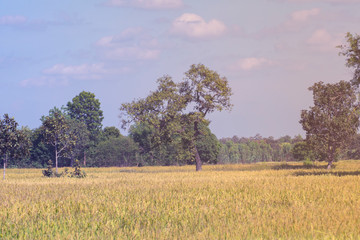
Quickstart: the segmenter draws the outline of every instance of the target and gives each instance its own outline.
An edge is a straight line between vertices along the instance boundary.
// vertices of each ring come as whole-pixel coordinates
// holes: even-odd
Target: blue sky
[[[312,95],[307,88],[319,80],[328,83],[351,79],[352,72],[344,66],[345,59],[339,56],[335,46],[344,43],[345,32],[360,33],[360,0],[196,0],[65,0],[61,1],[47,0],[0,0],[0,114],[9,113],[22,125],[34,128],[41,126],[40,117],[47,114],[50,108],[63,106],[83,90],[93,92],[100,101],[104,116],[103,125],[120,127],[119,108],[121,104],[146,95],[156,87],[156,79],[167,74],[179,82],[191,64],[202,63],[228,79],[234,93],[232,100],[234,107],[231,112],[223,112],[210,115],[212,131],[219,137],[230,137],[234,135],[249,137],[258,133],[265,137],[303,134],[299,121],[300,111],[312,105]]]

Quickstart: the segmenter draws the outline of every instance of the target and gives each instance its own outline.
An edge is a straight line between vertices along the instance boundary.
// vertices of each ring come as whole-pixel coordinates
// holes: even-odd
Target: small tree
[[[321,160],[326,160],[328,163],[328,169],[330,169],[333,163],[337,158],[341,149],[342,149],[349,143],[351,138],[355,135],[359,126],[359,114],[360,106],[356,98],[355,90],[352,88],[350,83],[345,81],[340,81],[339,83],[333,84],[324,84],[323,82],[315,83],[309,90],[313,91],[314,105],[310,110],[302,110],[300,123],[306,132],[306,140],[308,145],[316,156]]]
[[[8,114],[4,114],[4,118],[0,120],[0,156],[3,160],[3,179],[5,179],[6,173],[6,168],[9,158],[23,157],[29,154],[30,144],[30,140],[25,132],[17,129],[18,123],[14,119],[9,117]]]
[[[55,156],[56,174],[58,174],[58,160],[60,156],[64,156],[65,154],[69,154],[69,152],[76,142],[76,135],[72,132],[70,127],[69,122],[66,118],[61,112],[61,111],[55,108],[52,112],[51,110],[49,116],[43,118],[42,129],[46,142],[54,147]]]

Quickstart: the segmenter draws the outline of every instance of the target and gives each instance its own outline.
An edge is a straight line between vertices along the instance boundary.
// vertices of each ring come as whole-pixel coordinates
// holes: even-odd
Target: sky
[[[360,0],[185,0],[27,0],[0,0],[0,114],[8,113],[21,125],[34,129],[41,125],[40,117],[47,114],[51,108],[64,106],[82,91],[92,92],[100,101],[104,116],[103,125],[120,127],[119,108],[121,104],[147,96],[149,92],[156,89],[156,79],[168,74],[176,81],[181,81],[190,65],[201,63],[228,79],[233,95],[230,100],[234,106],[231,112],[217,112],[209,115],[211,131],[219,138],[235,136],[248,137],[259,134],[265,137],[272,136],[276,138],[287,135],[293,136],[304,133],[299,123],[301,110],[309,108],[313,104],[312,93],[307,89],[316,82],[332,83],[351,79],[352,71],[345,67],[345,58],[338,55],[339,51],[336,46],[346,43],[344,35],[348,32],[360,34]]]

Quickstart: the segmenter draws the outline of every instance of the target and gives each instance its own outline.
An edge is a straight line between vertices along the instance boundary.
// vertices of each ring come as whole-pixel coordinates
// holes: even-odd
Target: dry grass
[[[66,178],[50,179],[42,177],[41,170],[33,169],[11,169],[7,171],[7,180],[0,182],[0,239],[360,239],[360,161],[343,161],[338,163],[335,170],[328,171],[324,169],[304,169],[298,164],[288,164],[285,170],[278,170],[279,163],[268,163],[249,165],[229,165],[203,166],[203,172],[194,172],[195,166],[171,167],[114,168],[85,169],[88,175],[86,179],[70,179]]]

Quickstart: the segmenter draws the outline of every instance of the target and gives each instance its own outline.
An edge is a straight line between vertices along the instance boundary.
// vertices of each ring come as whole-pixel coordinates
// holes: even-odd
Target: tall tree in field
[[[342,45],[338,47],[343,51],[339,54],[346,57],[346,66],[353,69],[354,70],[354,74],[353,78],[351,82],[354,86],[359,87],[360,83],[360,36],[356,34],[347,33],[346,37],[347,43],[347,45]]]
[[[85,123],[86,127],[90,134],[89,137],[89,142],[83,149],[83,161],[85,167],[86,165],[86,153],[85,149],[89,147],[94,146],[99,141],[99,137],[101,134],[103,116],[103,112],[100,108],[100,100],[96,99],[94,93],[82,91],[79,95],[75,96],[72,100],[72,102],[68,102],[66,108],[68,113],[70,117],[79,121]]]
[[[153,142],[158,143],[172,141],[174,134],[178,134],[183,140],[196,162],[196,171],[202,170],[202,162],[196,145],[196,141],[202,133],[199,126],[202,124],[208,125],[208,121],[205,117],[210,113],[226,109],[230,110],[232,106],[230,103],[231,90],[225,77],[221,77],[217,72],[209,69],[201,64],[191,66],[189,71],[185,73],[185,77],[184,81],[177,84],[168,76],[158,79],[158,89],[145,98],[134,101],[130,103],[122,104],[120,109],[123,114],[123,127],[132,122],[139,124],[145,124],[152,127],[153,131]]]
[[[208,68],[201,64],[196,65],[192,65],[189,70],[185,74],[185,81],[180,84],[180,93],[185,100],[186,105],[190,112],[184,115],[186,122],[190,123],[192,129],[191,130],[190,138],[193,148],[194,155],[196,163],[196,170],[199,171],[202,167],[202,161],[196,146],[196,142],[202,133],[200,130],[200,123],[207,123],[206,116],[214,111],[231,110],[232,106],[230,102],[230,97],[232,94],[231,89],[226,78],[221,76],[216,72]]]
[[[72,101],[67,103],[67,111],[70,117],[77,120],[85,123],[90,134],[90,139],[95,142],[100,133],[102,128],[103,113],[100,107],[100,101],[95,98],[95,94],[88,92],[82,91],[81,93],[73,98]]]
[[[30,144],[30,139],[28,139],[27,134],[23,131],[17,129],[18,123],[14,119],[9,117],[8,114],[4,114],[3,119],[0,119],[0,156],[3,160],[3,179],[5,179],[6,170],[6,166],[8,162],[9,158],[21,157],[29,154]]]
[[[337,158],[340,151],[342,149],[349,143],[351,138],[356,134],[359,126],[359,114],[360,106],[356,98],[356,94],[350,83],[345,81],[340,81],[339,83],[333,84],[325,84],[322,82],[315,83],[309,90],[313,91],[314,106],[309,109],[311,110],[302,110],[300,123],[306,132],[306,140],[313,153],[317,156],[328,162],[328,169],[330,169],[333,163]]]
[[[55,156],[56,173],[58,173],[58,161],[59,157],[68,154],[71,149],[76,143],[76,136],[73,132],[68,120],[56,107],[54,111],[50,110],[50,115],[42,118],[42,124],[41,128],[43,132],[44,137],[47,143],[54,147]]]

